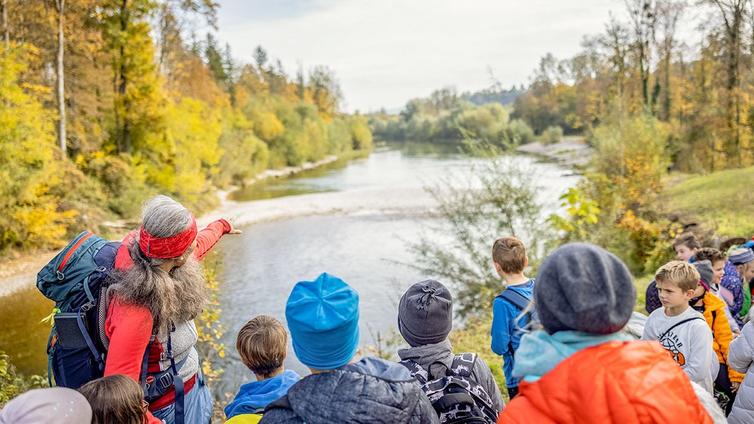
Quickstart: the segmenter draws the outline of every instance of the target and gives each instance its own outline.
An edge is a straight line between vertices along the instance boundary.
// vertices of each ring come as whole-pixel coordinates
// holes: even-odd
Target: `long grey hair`
[[[178,323],[194,319],[204,307],[208,297],[202,268],[190,251],[184,252],[185,262],[169,271],[163,270],[160,266],[170,259],[159,259],[146,257],[139,247],[137,231],[135,242],[129,246],[129,253],[134,263],[133,267],[120,273],[116,277],[117,282],[113,287],[116,296],[124,303],[145,306],[151,313],[157,326],[163,327],[170,322]],[[162,238],[174,236],[187,228],[192,220],[192,215],[184,206],[167,196],[159,195],[145,202],[142,217],[142,225],[151,235]]]

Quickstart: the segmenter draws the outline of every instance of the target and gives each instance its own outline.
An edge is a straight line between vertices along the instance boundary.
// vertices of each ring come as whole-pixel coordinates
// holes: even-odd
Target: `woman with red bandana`
[[[185,207],[167,196],[157,196],[145,203],[140,230],[128,233],[116,254],[114,282],[108,292],[110,300],[104,327],[108,348],[104,375],[125,374],[136,381],[145,380],[147,384],[146,398],[149,403],[148,423],[209,423],[212,412],[212,398],[202,379],[200,368],[201,364],[196,350],[197,334],[194,319],[201,311],[207,300],[204,276],[199,262],[224,234],[240,233],[227,220],[219,219],[198,232],[194,217]]]

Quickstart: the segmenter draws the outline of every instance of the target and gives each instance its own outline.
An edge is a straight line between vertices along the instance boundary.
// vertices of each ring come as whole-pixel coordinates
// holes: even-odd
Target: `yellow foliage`
[[[175,102],[171,102],[165,111],[166,125],[165,134],[150,135],[150,159],[147,169],[148,181],[160,189],[166,191],[191,204],[198,202],[201,195],[208,191],[207,184],[222,153],[217,146],[222,129],[219,111],[209,108],[201,101],[190,98],[183,98]]]
[[[632,117],[619,117],[617,121],[606,123],[595,129],[592,141],[597,150],[594,162],[596,171],[608,177],[616,188],[620,188],[624,205],[633,208],[646,204],[662,189],[662,177],[666,174],[669,161],[666,150],[668,134],[666,125],[649,116],[639,115]]]
[[[285,129],[283,124],[274,113],[265,111],[253,113],[251,117],[256,135],[268,142],[272,141],[281,135]]]
[[[55,154],[56,149],[52,118],[49,111],[43,108],[41,96],[47,91],[40,87],[21,83],[18,78],[26,69],[27,56],[34,53],[34,49],[27,46],[11,44],[10,48],[0,53],[0,105],[0,155],[0,231],[0,249],[18,245],[39,246],[61,243],[66,230],[66,223],[76,215],[75,211],[58,211],[58,201],[50,194],[51,190],[61,183],[61,167]]]
[[[210,382],[218,380],[223,375],[223,370],[213,366],[218,360],[225,357],[225,345],[220,341],[225,331],[219,319],[221,311],[220,305],[218,297],[219,291],[219,283],[217,277],[218,259],[216,253],[212,252],[204,259],[204,267],[208,290],[210,294],[210,300],[196,321],[199,343],[198,347],[201,352],[202,362],[202,370],[204,374]]]

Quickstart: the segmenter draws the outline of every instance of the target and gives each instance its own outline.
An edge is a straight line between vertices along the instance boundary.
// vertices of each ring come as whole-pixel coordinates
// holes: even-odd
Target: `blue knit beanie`
[[[734,265],[737,266],[745,264],[754,261],[754,253],[752,249],[744,248],[740,248],[730,252],[729,257],[730,262]]]
[[[286,305],[286,318],[296,356],[302,363],[311,368],[321,370],[337,369],[347,364],[355,356],[359,343],[359,294],[341,279],[323,272],[316,280],[298,282],[293,288]]]

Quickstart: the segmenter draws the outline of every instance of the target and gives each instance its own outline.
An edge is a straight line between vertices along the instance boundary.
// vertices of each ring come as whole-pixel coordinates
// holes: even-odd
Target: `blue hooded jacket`
[[[493,317],[491,329],[491,348],[493,352],[503,357],[503,369],[507,388],[519,386],[519,380],[512,373],[515,361],[514,352],[518,349],[522,336],[526,333],[522,330],[528,326],[530,320],[528,316],[521,316],[523,311],[509,301],[499,296],[493,300]],[[524,298],[532,299],[534,290],[535,280],[530,278],[525,284],[509,286],[506,290],[516,291]]]
[[[287,394],[289,388],[302,378],[294,371],[290,370],[286,370],[281,374],[266,380],[250,382],[241,386],[238,393],[233,401],[225,407],[224,411],[227,419],[240,414],[248,414],[260,412],[269,404]]]

